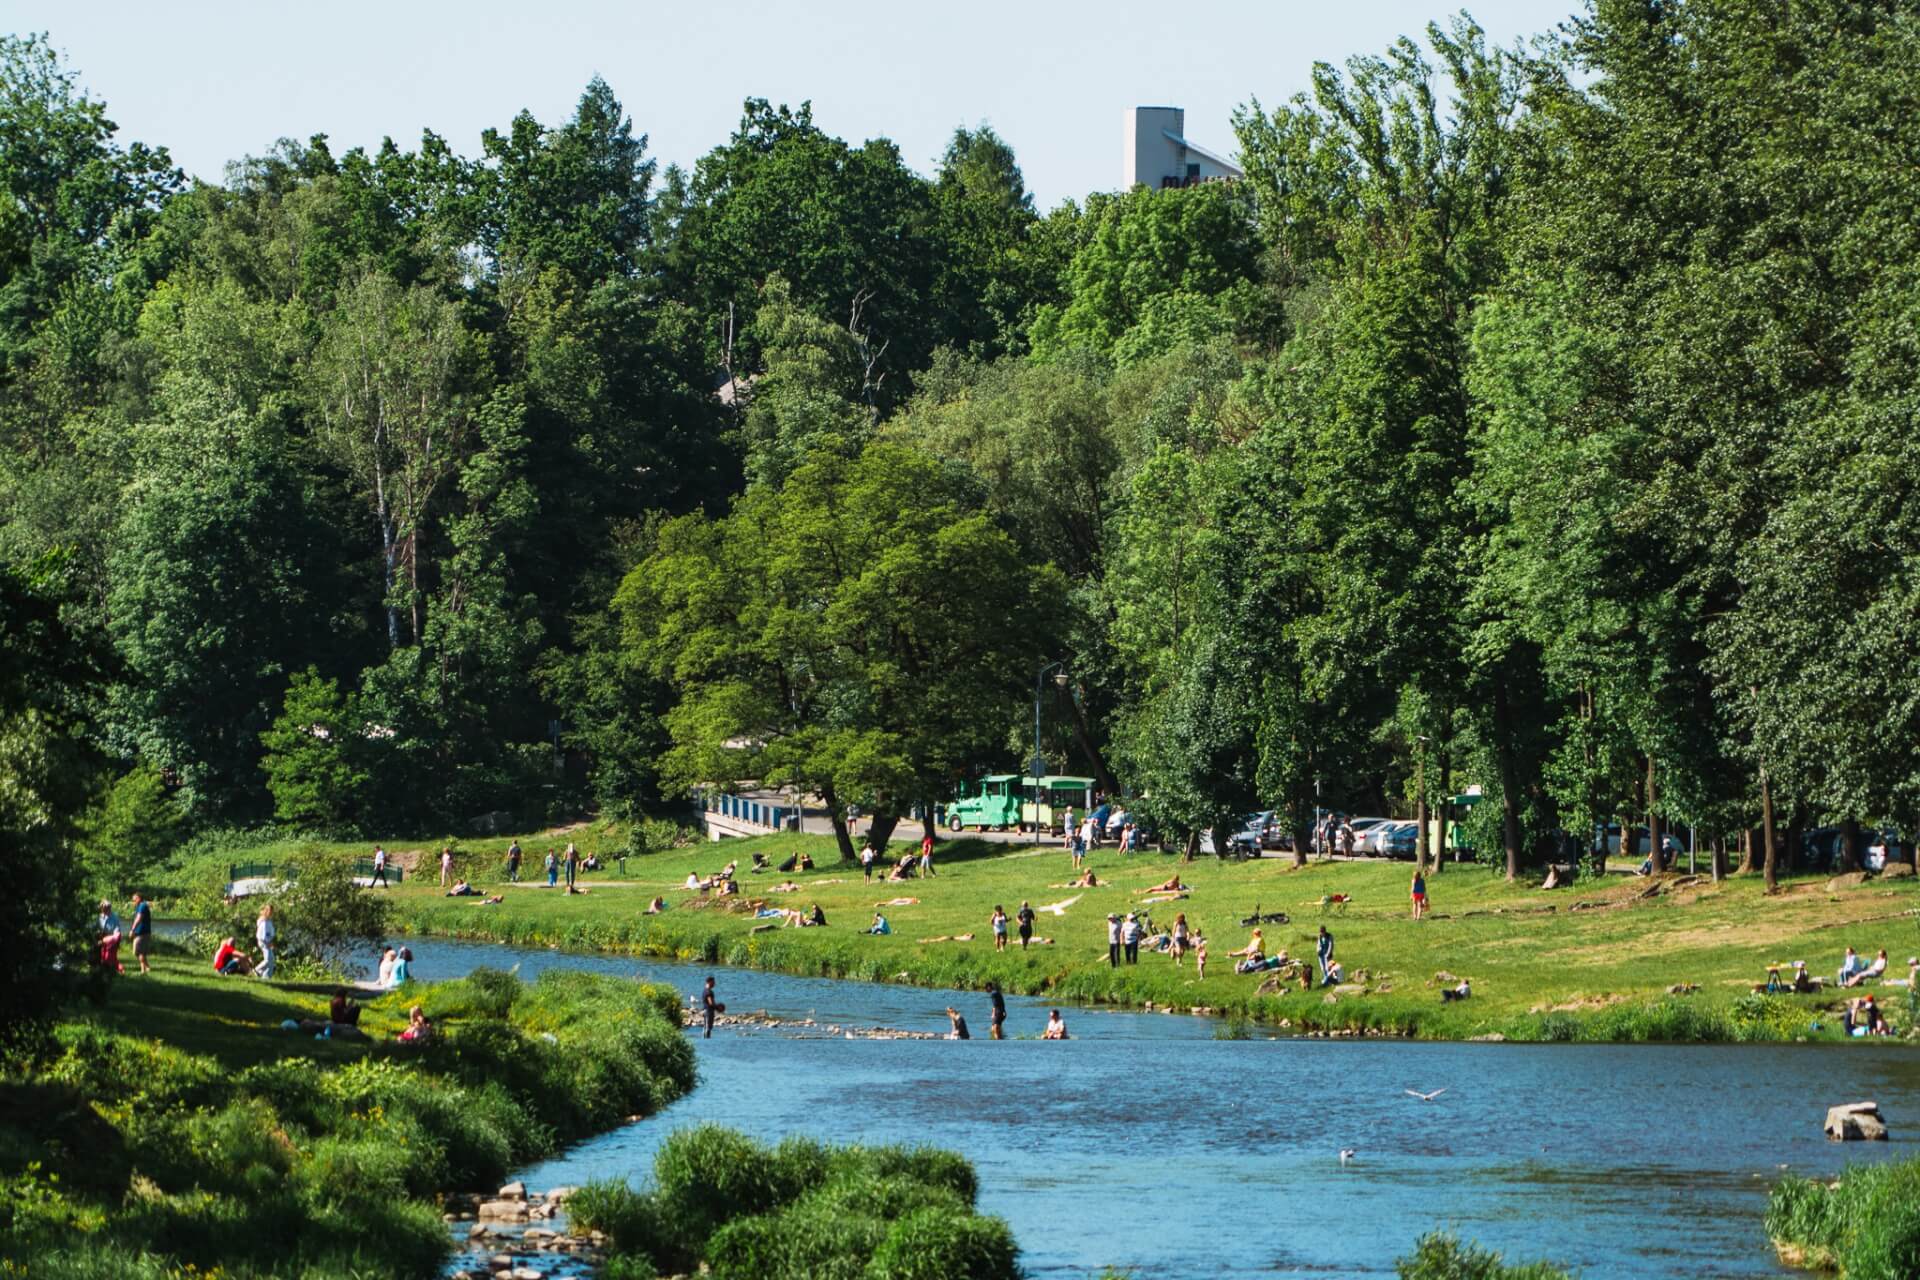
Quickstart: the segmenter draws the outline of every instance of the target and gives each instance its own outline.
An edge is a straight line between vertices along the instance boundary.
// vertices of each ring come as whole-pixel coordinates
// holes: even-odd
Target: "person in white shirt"
[[[270,980],[275,963],[277,930],[273,918],[273,906],[269,903],[261,907],[256,928],[256,940],[261,953],[261,960],[255,971],[255,975]]]

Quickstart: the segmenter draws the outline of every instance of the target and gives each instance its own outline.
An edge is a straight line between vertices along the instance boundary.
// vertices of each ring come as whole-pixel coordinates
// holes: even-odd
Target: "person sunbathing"
[[[1249,942],[1241,949],[1227,953],[1231,957],[1243,957],[1250,960],[1264,958],[1264,939],[1261,929],[1255,928],[1252,932]]]
[[[456,882],[444,895],[449,897],[472,896],[477,896],[477,890],[466,880],[462,879]]]
[[[1181,881],[1180,876],[1176,873],[1173,877],[1144,891],[1148,894],[1166,892],[1185,892],[1190,890]]]
[[[1094,870],[1088,867],[1080,878],[1069,883],[1066,887],[1100,887]]]

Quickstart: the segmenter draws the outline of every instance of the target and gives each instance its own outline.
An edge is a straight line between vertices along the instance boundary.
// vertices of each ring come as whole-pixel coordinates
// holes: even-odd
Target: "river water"
[[[657,1117],[589,1141],[520,1174],[535,1190],[621,1175],[643,1182],[657,1144],[675,1128],[712,1120],[771,1141],[793,1132],[841,1142],[930,1144],[964,1153],[980,1173],[980,1208],[1010,1222],[1030,1275],[1087,1277],[1110,1265],[1156,1276],[1383,1277],[1423,1232],[1443,1227],[1517,1259],[1550,1258],[1589,1278],[1784,1276],[1761,1230],[1768,1186],[1783,1170],[1830,1174],[1847,1163],[1911,1155],[1920,1124],[1920,1054],[1905,1046],[1587,1046],[1295,1040],[1216,1041],[1207,1019],[1069,1008],[1070,1042],[1037,1041],[1045,1004],[1010,998],[1008,1042],[841,1039],[723,1028],[698,1043],[700,1086]],[[691,997],[710,971],[730,1011],[944,1032],[951,1002],[984,1037],[987,1004],[981,995],[427,939],[410,941],[422,979],[455,977],[476,965],[579,968],[664,981]],[[1875,1098],[1896,1135],[1893,1143],[1830,1144],[1820,1130],[1827,1105]],[[1406,1095],[1407,1089],[1447,1092],[1429,1103]]]

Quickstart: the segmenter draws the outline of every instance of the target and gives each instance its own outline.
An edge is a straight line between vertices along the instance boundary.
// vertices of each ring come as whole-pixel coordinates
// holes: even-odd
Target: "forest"
[[[747,100],[736,131],[687,169],[658,167],[611,85],[593,80],[570,118],[335,153],[323,131],[232,162],[222,183],[188,181],[158,139],[127,140],[49,35],[0,36],[0,819],[12,857],[122,886],[188,833],[265,825],[323,834],[458,830],[495,811],[530,820],[674,812],[694,786],[785,785],[894,819],[982,774],[1023,768],[1039,696],[1048,766],[1129,794],[1169,841],[1265,807],[1304,833],[1319,808],[1414,814],[1473,785],[1472,847],[1512,875],[1601,823],[1696,829],[1770,877],[1790,870],[1804,830],[1837,824],[1848,860],[1877,826],[1920,827],[1920,33],[1912,0],[1597,0],[1527,43],[1499,48],[1464,13],[1312,75],[1312,92],[1234,114],[1243,180],[1102,194],[1037,210],[1012,149],[988,124],[961,125],[930,175],[886,141],[833,138],[800,106]]]

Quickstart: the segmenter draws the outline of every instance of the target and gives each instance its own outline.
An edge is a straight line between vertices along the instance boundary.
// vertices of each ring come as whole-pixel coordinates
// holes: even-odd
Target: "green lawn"
[[[1639,901],[1649,882],[1626,876],[1550,892],[1466,865],[1429,878],[1434,915],[1417,923],[1408,918],[1408,864],[1327,863],[1296,870],[1286,859],[1233,864],[1101,851],[1089,858],[1101,887],[1075,890],[1065,852],[959,840],[939,846],[935,879],[894,886],[863,884],[857,866],[842,866],[828,838],[785,834],[657,853],[582,879],[587,892],[573,896],[545,889],[538,858],[570,837],[593,848],[593,830],[561,836],[521,837],[527,859],[522,886],[505,886],[499,860],[508,840],[470,844],[458,870],[504,903],[444,898],[432,873],[391,891],[400,922],[420,932],[585,950],[625,950],[807,974],[976,988],[992,977],[1010,991],[1077,1001],[1210,1009],[1301,1029],[1362,1029],[1445,1038],[1780,1039],[1831,1037],[1835,996],[1743,999],[1771,962],[1805,959],[1815,973],[1833,973],[1849,942],[1868,955],[1885,946],[1899,975],[1920,943],[1915,882],[1892,882],[1827,893],[1824,878],[1792,880],[1769,899],[1756,876],[1689,884],[1670,876],[1659,895]],[[1310,957],[1318,925],[1328,924],[1351,982],[1364,970],[1365,993],[1298,992],[1256,997],[1265,976],[1237,976],[1226,953],[1244,945],[1249,932],[1238,923],[1256,908],[1290,912],[1292,924],[1266,928],[1267,945]],[[1180,910],[1211,942],[1207,977],[1153,954],[1115,972],[1105,962],[1105,916],[1135,907],[1143,890],[1178,869],[1193,890],[1189,899],[1152,908],[1162,925]],[[689,871],[708,873],[760,851],[776,863],[798,848],[811,852],[819,867],[796,877],[800,892],[770,893],[782,875],[739,873],[747,897],[781,906],[823,907],[828,928],[755,931],[756,919],[712,906],[679,888]],[[994,905],[1054,904],[1073,899],[1063,916],[1041,915],[1037,931],[1052,943],[995,955],[987,920]],[[1473,1000],[1442,1007],[1433,975],[1443,970],[1472,979]],[[861,934],[879,902],[899,895],[919,902],[885,909],[895,933],[882,939]],[[1909,1029],[1905,993],[1886,991],[1898,1030]],[[1321,914],[1320,898],[1351,894],[1351,907]],[[655,894],[670,904],[660,917],[642,914]],[[1668,997],[1667,987],[1697,983],[1698,994]]]

